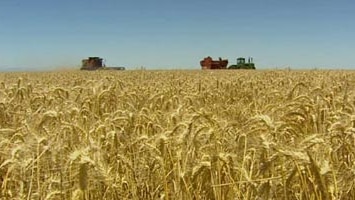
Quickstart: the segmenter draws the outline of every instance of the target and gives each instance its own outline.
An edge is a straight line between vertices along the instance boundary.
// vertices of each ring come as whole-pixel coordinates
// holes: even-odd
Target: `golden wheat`
[[[0,73],[0,199],[214,199],[218,200],[237,199],[355,199],[355,71],[223,71],[137,71],[99,71],[95,72],[75,71],[23,73]]]

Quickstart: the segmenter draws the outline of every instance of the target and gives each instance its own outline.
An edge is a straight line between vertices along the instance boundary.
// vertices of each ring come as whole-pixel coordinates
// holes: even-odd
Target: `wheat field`
[[[1,199],[57,199],[62,200],[83,199],[213,199],[217,200],[238,199],[269,199],[308,200],[355,199],[355,71],[323,71],[319,70],[301,71],[276,70],[272,71],[149,71],[132,71],[100,71],[92,72],[78,71],[11,73],[0,73],[0,173]]]

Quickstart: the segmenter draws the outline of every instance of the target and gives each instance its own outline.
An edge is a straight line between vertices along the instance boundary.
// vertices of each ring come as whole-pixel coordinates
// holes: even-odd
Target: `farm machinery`
[[[255,64],[253,62],[253,58],[249,57],[248,60],[248,62],[246,62],[245,58],[241,57],[237,58],[237,63],[229,66],[227,68],[228,62],[228,60],[219,58],[219,60],[214,60],[209,56],[200,61],[201,68],[203,69],[256,69],[255,66]]]
[[[87,59],[83,59],[82,62],[82,67],[79,69],[84,70],[91,70],[89,71],[98,70],[125,70],[125,67],[106,67],[102,58],[98,57],[88,57]]]
[[[228,60],[227,60],[220,58],[217,61],[212,59],[209,55],[208,57],[207,57],[200,61],[200,66],[201,64],[202,69],[226,69],[228,64]]]
[[[237,58],[237,64],[233,65],[231,65],[227,68],[230,69],[256,69],[255,66],[255,64],[253,62],[253,58],[249,57],[248,60],[248,61],[246,64],[245,58],[239,57],[241,58]]]

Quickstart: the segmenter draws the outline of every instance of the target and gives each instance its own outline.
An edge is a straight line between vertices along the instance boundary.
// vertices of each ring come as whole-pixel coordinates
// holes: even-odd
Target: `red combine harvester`
[[[218,59],[220,60],[214,60],[209,56],[200,61],[200,66],[201,64],[202,69],[227,69],[228,61],[228,60],[220,58]]]

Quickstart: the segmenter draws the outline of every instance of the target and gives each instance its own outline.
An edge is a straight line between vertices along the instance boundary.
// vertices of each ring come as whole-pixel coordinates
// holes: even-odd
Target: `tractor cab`
[[[238,58],[237,59],[237,65],[240,64],[245,64],[245,58],[240,57]]]

